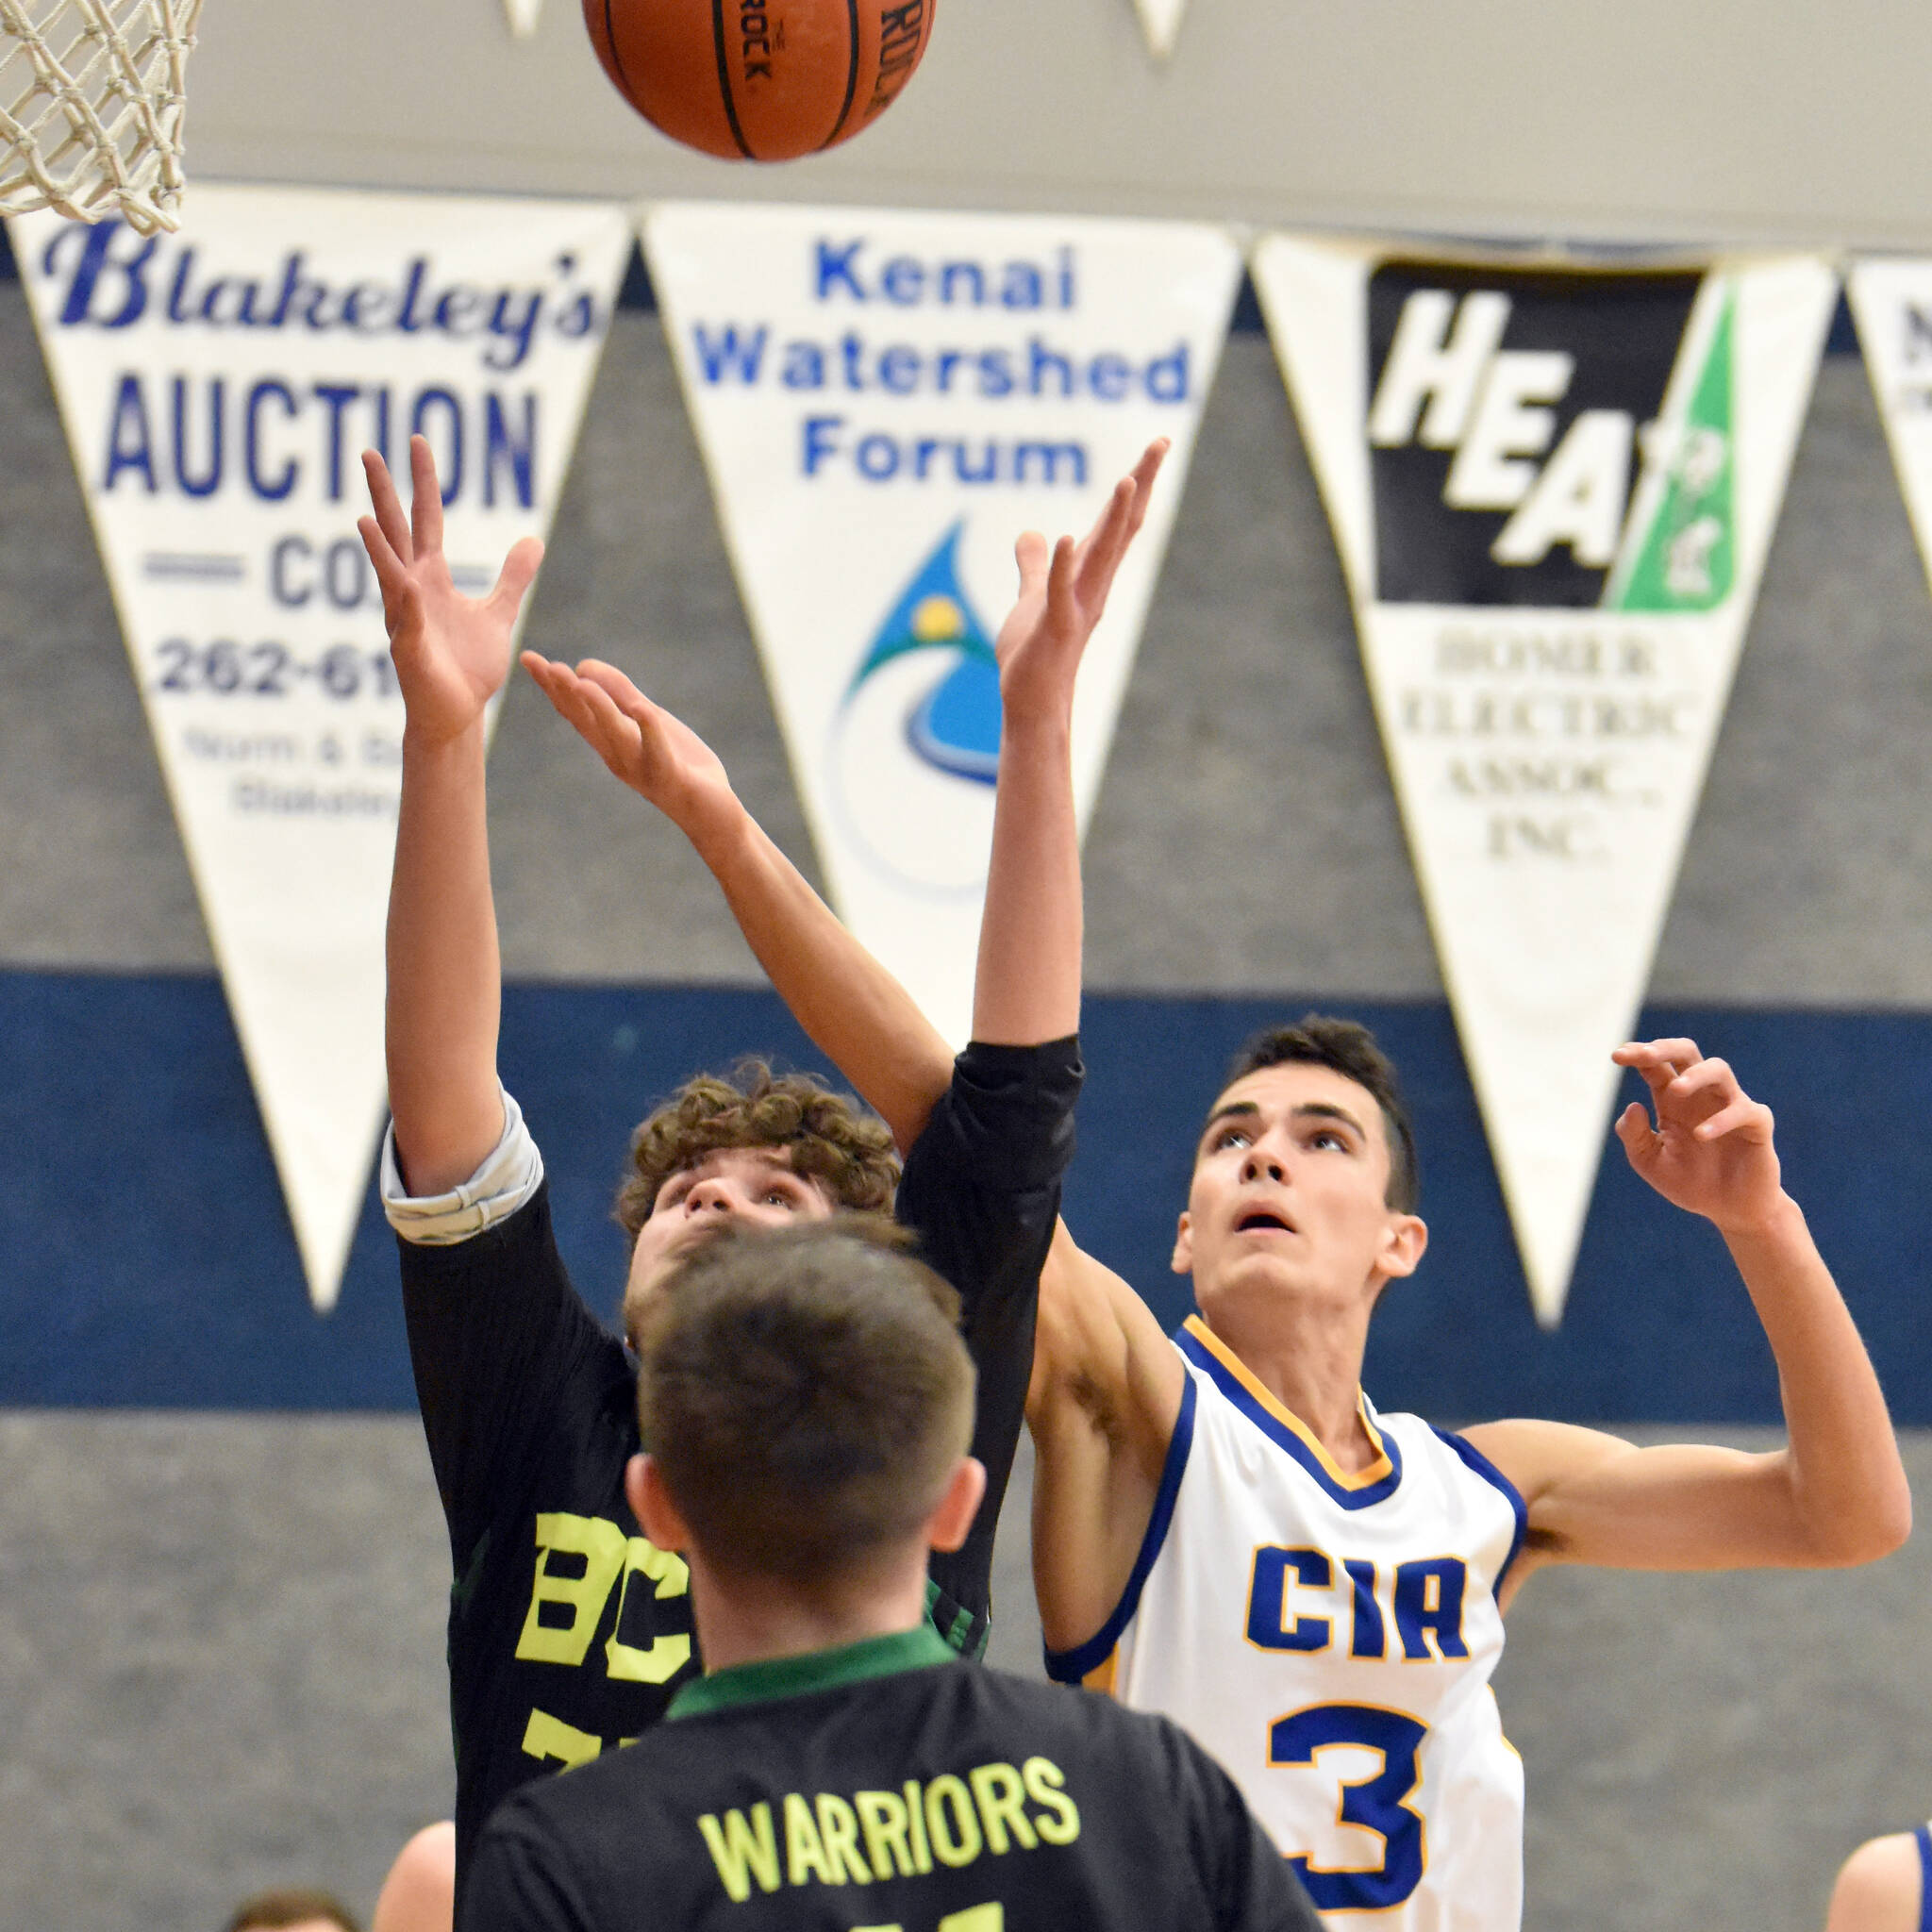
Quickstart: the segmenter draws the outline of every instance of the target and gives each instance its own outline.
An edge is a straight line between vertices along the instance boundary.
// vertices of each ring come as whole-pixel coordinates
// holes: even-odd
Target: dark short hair
[[[695,1251],[645,1304],[638,1323],[639,1409],[642,1438],[706,1560],[730,1574],[827,1583],[915,1532],[936,1506],[972,1435],[975,1374],[957,1328],[959,1302],[952,1288],[908,1252],[898,1228],[847,1216],[781,1230],[729,1229]]]
[[[808,1074],[777,1075],[763,1060],[746,1059],[727,1078],[705,1074],[692,1078],[634,1130],[630,1153],[631,1172],[619,1192],[615,1216],[633,1241],[654,1209],[658,1192],[671,1176],[725,1148],[786,1149],[793,1172],[824,1185],[838,1207],[858,1212],[886,1212],[891,1206],[900,1172],[889,1129],[851,1098],[835,1092]]]
[[[281,1888],[255,1894],[237,1907],[227,1923],[225,1932],[271,1932],[321,1920],[329,1921],[345,1932],[361,1932],[350,1910],[330,1893],[320,1890],[304,1888]]]
[[[1414,1212],[1419,1198],[1420,1175],[1413,1131],[1395,1070],[1368,1027],[1345,1019],[1310,1013],[1294,1024],[1268,1028],[1250,1039],[1231,1061],[1222,1091],[1252,1074],[1275,1065],[1305,1063],[1328,1067],[1364,1088],[1375,1099],[1382,1117],[1391,1164],[1384,1202],[1403,1214]]]

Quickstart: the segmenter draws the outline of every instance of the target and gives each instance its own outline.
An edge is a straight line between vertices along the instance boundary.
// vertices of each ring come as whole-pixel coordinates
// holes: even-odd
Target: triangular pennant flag
[[[829,890],[846,921],[956,1041],[967,1034],[1000,721],[991,638],[1016,591],[1013,542],[1024,529],[1081,533],[1149,440],[1168,435],[1174,450],[1082,670],[1074,724],[1074,782],[1083,824],[1095,793],[1240,279],[1239,251],[1221,229],[1169,224],[716,205],[664,205],[647,212],[644,230],[651,272]]]
[[[1928,574],[1932,577],[1932,259],[1880,258],[1855,262],[1848,276],[1848,295],[1901,488]]]
[[[512,33],[517,39],[532,38],[537,33],[544,0],[504,0],[506,11]]]
[[[1355,604],[1367,672],[1425,904],[1539,1320],[1559,1322],[1620,1078],[1608,1057],[1635,1023],[1738,659],[1836,296],[1833,271],[1810,257],[1739,260],[1704,271],[1559,271],[1382,258],[1365,251],[1274,236],[1257,250],[1254,276],[1333,521]]]
[[[631,240],[627,212],[607,206],[200,185],[181,233],[141,239],[117,222],[88,228],[44,214],[15,218],[10,232],[287,1200],[312,1301],[332,1307],[364,1192],[383,1102],[383,924],[398,795],[402,715],[384,645],[379,597],[354,527],[366,501],[357,453],[372,443],[406,473],[408,435],[420,428],[438,451],[447,503],[447,543],[460,589],[485,591],[513,540],[548,530]]]
[[[1174,50],[1188,0],[1135,0],[1150,48],[1159,58],[1166,58]]]

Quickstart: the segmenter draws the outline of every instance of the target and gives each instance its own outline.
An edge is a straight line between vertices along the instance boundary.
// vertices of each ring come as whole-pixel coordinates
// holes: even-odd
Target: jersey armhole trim
[[[1932,1828],[1922,1823],[1914,1832],[1921,1866],[1921,1897],[1919,1922],[1920,1932],[1927,1932],[1932,1926]]]
[[[1145,1583],[1168,1533],[1191,1445],[1195,1415],[1196,1385],[1192,1373],[1184,1369],[1184,1387],[1180,1406],[1147,1529],[1120,1602],[1098,1632],[1088,1641],[1067,1651],[1043,1650],[1047,1676],[1058,1682],[1078,1684],[1108,1658],[1136,1612]]]
[[[1434,1433],[1454,1451],[1473,1473],[1498,1490],[1509,1504],[1514,1519],[1514,1528],[1509,1548],[1491,1586],[1491,1595],[1499,1597],[1506,1578],[1523,1548],[1528,1530],[1528,1514],[1524,1499],[1514,1484],[1487,1457],[1462,1436],[1435,1427]]]

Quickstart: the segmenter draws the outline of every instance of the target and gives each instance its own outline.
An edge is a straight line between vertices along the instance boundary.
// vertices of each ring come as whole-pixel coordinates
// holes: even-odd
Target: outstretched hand
[[[519,659],[558,712],[597,753],[610,772],[693,837],[699,834],[708,821],[738,809],[724,764],[699,736],[669,711],[648,700],[620,670],[600,660],[585,659],[575,669],[527,651]]]
[[[358,527],[380,586],[391,650],[410,731],[436,741],[454,740],[476,723],[508,673],[510,635],[525,595],[542,558],[542,543],[530,537],[513,545],[488,597],[474,599],[456,592],[443,551],[442,501],[434,459],[425,438],[410,438],[412,511],[406,517],[385,461],[372,449],[362,457],[374,514],[359,518]]]
[[[1087,643],[1101,618],[1117,568],[1144,522],[1153,486],[1170,446],[1164,438],[1151,443],[1132,473],[1117,485],[1096,523],[1082,541],[1063,536],[1049,553],[1046,538],[1039,532],[1025,532],[1015,546],[1021,582],[1020,595],[995,639],[1003,708],[1008,719],[1031,717],[1064,719],[1070,714],[1074,679]]]
[[[1705,1058],[1692,1041],[1676,1039],[1626,1044],[1612,1054],[1617,1064],[1638,1071],[1649,1088],[1656,1124],[1640,1102],[1631,1102],[1614,1127],[1636,1172],[1674,1205],[1710,1219],[1724,1233],[1742,1232],[1763,1224],[1783,1198],[1771,1108],[1745,1094],[1727,1061]]]

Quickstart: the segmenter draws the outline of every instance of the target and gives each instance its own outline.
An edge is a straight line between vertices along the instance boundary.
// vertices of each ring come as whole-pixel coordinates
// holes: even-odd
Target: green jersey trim
[[[912,1629],[866,1640],[835,1649],[732,1666],[687,1683],[676,1691],[665,1714],[669,1721],[818,1691],[958,1660],[956,1654],[927,1623]]]

